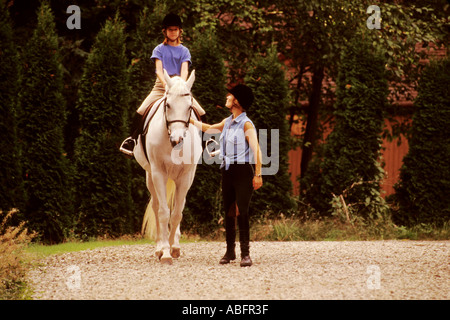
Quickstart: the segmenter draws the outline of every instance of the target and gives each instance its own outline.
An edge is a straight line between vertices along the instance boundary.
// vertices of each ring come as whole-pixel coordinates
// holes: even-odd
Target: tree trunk
[[[315,68],[312,79],[312,91],[309,100],[309,106],[307,116],[307,121],[304,138],[302,146],[301,171],[301,179],[305,176],[308,166],[308,165],[312,158],[313,152],[317,137],[318,120],[320,100],[321,96],[322,86],[322,81],[324,77],[324,66],[319,66],[321,67]],[[300,186],[300,191],[302,191],[304,187]]]
[[[305,71],[305,67],[303,65],[300,67],[300,71],[298,75],[296,76],[298,80],[297,81],[296,89],[295,93],[295,97],[294,102],[295,100],[295,105],[289,109],[290,113],[289,122],[289,130],[291,131],[294,120],[295,115],[300,113],[301,112],[300,93],[302,81],[302,78]]]

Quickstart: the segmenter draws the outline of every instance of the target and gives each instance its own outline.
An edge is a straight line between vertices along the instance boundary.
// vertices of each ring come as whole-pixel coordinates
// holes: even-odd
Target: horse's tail
[[[156,238],[156,220],[155,213],[152,206],[153,204],[153,199],[150,199],[150,200],[147,206],[144,216],[141,230],[141,234],[145,236],[144,237],[148,239],[155,240]]]
[[[147,206],[144,217],[141,232],[145,237],[149,239],[156,240],[157,233],[156,228],[157,228],[156,223],[156,217],[155,213],[153,209],[153,199],[151,199]],[[170,212],[172,212],[174,207],[174,196],[176,187],[175,183],[172,179],[168,179],[166,186],[166,192],[167,204],[169,208]]]
[[[166,185],[166,192],[167,202],[170,212],[172,212],[174,207],[175,199],[174,194],[175,196],[175,191],[176,187],[175,182],[171,179],[169,178]]]

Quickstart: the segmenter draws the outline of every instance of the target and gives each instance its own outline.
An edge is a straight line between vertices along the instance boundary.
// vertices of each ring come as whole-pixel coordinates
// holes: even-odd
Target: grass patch
[[[282,215],[276,219],[261,219],[253,223],[251,233],[252,241],[339,241],[392,240],[450,240],[450,224],[445,224],[441,227],[424,224],[408,228],[403,226],[399,227],[388,220],[356,221],[352,223],[344,222],[340,219],[336,217],[316,219],[302,219],[295,216],[287,217]]]
[[[111,239],[104,237],[84,242],[77,240],[69,240],[63,243],[54,245],[46,245],[39,243],[35,243],[29,244],[26,250],[28,253],[32,254],[37,258],[41,258],[52,255],[55,255],[86,250],[90,250],[103,247],[129,245],[156,244],[153,240],[146,239],[140,235],[125,235],[116,239]],[[198,235],[182,234],[180,241],[182,243],[194,242],[203,241]]]
[[[69,252],[74,252],[86,250],[90,250],[102,247],[128,245],[147,244],[154,243],[153,241],[141,238],[143,239],[111,239],[97,240],[85,242],[67,242],[59,244],[53,245],[46,245],[35,243],[28,245],[27,252],[37,255],[39,257],[43,257],[51,255],[61,254]]]

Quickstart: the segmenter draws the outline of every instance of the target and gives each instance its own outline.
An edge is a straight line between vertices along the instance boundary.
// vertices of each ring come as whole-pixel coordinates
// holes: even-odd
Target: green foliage
[[[271,156],[273,161],[279,161],[279,165],[278,172],[274,175],[267,175],[263,176],[263,185],[255,194],[252,200],[251,210],[255,212],[257,215],[261,215],[268,210],[276,214],[280,212],[285,212],[293,208],[295,204],[291,197],[292,185],[288,171],[288,154],[290,147],[290,135],[286,118],[287,111],[289,106],[289,95],[288,84],[285,76],[285,72],[278,58],[276,47],[271,47],[265,56],[256,56],[249,65],[245,79],[245,83],[252,88],[255,98],[251,109],[248,113],[249,118],[253,121],[256,127],[258,134],[260,146],[268,146],[265,151],[262,147],[263,157],[263,164],[267,166],[274,166],[274,163],[264,164],[265,159],[264,155]],[[278,130],[279,137],[278,142],[278,150],[275,149],[274,141],[271,141],[271,130]],[[267,129],[267,139],[261,140],[260,129]],[[275,156],[278,151],[278,159],[275,160]]]
[[[220,122],[230,114],[223,108],[219,108],[218,105],[224,105],[226,94],[226,72],[222,55],[222,51],[218,43],[216,35],[211,31],[196,34],[193,42],[188,44],[191,52],[193,64],[192,68],[195,69],[196,79],[192,89],[193,95],[206,112],[204,119],[206,123],[214,124]],[[212,158],[207,164],[202,157],[202,162],[198,164],[194,181],[189,191],[186,201],[186,211],[184,215],[183,224],[189,229],[195,228],[195,231],[202,234],[210,233],[217,228],[219,219],[224,214],[221,212],[222,204],[222,198],[220,189],[221,181],[221,176],[219,168],[219,164],[215,163]],[[207,141],[212,136],[203,132],[203,141]],[[215,140],[219,142],[219,135],[215,135]]]
[[[195,83],[192,89],[194,95],[206,112],[204,120],[208,123],[216,123],[222,121],[224,118],[229,116],[229,112],[223,107],[218,107],[224,105],[226,97],[226,75],[227,73],[225,67],[222,48],[219,43],[217,36],[213,31],[210,30],[195,34],[192,44],[188,44],[191,52],[193,62],[192,69],[196,69],[196,78]]]
[[[125,42],[124,23],[116,16],[114,20],[108,20],[97,36],[96,41],[87,60],[80,86],[79,99],[77,107],[80,115],[81,133],[75,144],[75,156],[77,172],[76,177],[76,191],[78,211],[77,232],[80,236],[85,237],[104,235],[116,236],[133,231],[133,208],[130,191],[130,164],[117,149],[125,135],[128,113],[127,113],[130,91],[128,82],[127,61],[125,53]]]
[[[131,39],[131,51],[130,80],[130,85],[133,93],[131,100],[129,112],[132,117],[141,103],[151,91],[156,78],[155,73],[155,63],[151,58],[153,50],[157,45],[163,41],[163,36],[161,32],[161,23],[164,16],[163,9],[158,7],[151,11],[146,6],[141,12],[139,20],[137,24],[136,30]]]
[[[383,127],[384,119],[383,110],[386,106],[388,90],[384,65],[384,60],[380,55],[374,52],[370,44],[356,37],[343,54],[337,84],[337,97],[334,114],[335,118],[335,124],[333,132],[328,137],[324,150],[323,158],[318,158],[302,182],[306,186],[305,199],[317,210],[323,214],[331,213],[333,203],[335,212],[339,207],[339,201],[332,201],[334,197],[342,195],[344,201],[351,211],[351,215],[357,215],[364,218],[383,215],[387,208],[380,194],[380,183],[383,178],[383,171],[378,162],[380,157],[381,141],[380,135]]]
[[[20,81],[20,64],[8,10],[6,8],[6,3],[2,0],[0,3],[0,112],[1,116],[0,121],[0,158],[0,210],[6,211],[12,208],[22,207],[23,195],[23,189],[21,171],[21,163],[19,160],[19,153],[17,135],[17,123],[16,114],[17,110]]]
[[[416,110],[414,114],[408,154],[404,157],[404,163],[401,170],[399,183],[395,187],[396,193],[394,197],[399,207],[393,218],[398,223],[406,225],[414,225],[422,223],[442,225],[450,220],[450,200],[449,196],[450,184],[450,130],[449,126],[450,120],[450,59],[445,60],[430,63],[424,71],[419,83],[418,97],[415,102]]]
[[[418,73],[421,68],[420,60],[431,52],[424,50],[415,50],[416,43],[423,43],[424,48],[429,48],[429,43],[434,43],[438,47],[448,42],[448,23],[443,0],[440,5],[435,1],[421,1],[421,4],[389,3],[385,2],[377,4],[370,0],[348,1],[326,0],[303,1],[287,0],[280,3],[277,7],[284,15],[283,20],[285,24],[282,29],[278,30],[277,39],[286,45],[279,48],[281,52],[294,61],[293,67],[296,71],[295,76],[305,77],[304,70],[309,67],[325,66],[329,75],[333,78],[337,76],[341,53],[349,44],[351,38],[362,30],[366,30],[365,38],[371,42],[373,46],[383,50],[388,67],[387,76],[391,84],[391,95],[397,97],[407,94],[410,86],[415,87],[417,83]],[[366,20],[371,16],[367,12],[367,7],[376,4],[381,8],[381,29],[367,30]],[[304,99],[308,97],[312,89],[308,82],[304,80],[296,89],[298,94],[298,99]],[[329,91],[324,98],[328,98]]]
[[[414,240],[445,240],[449,239],[450,233],[450,227],[448,223],[442,226],[438,226],[433,224],[423,224],[411,227],[398,226],[394,225],[390,219],[373,219],[369,220],[357,219],[351,223],[345,222],[333,217],[327,217],[320,219],[303,219],[296,215],[288,216],[281,215],[279,218],[273,219],[265,217],[260,218],[253,224],[251,232],[253,241],[356,241],[379,240],[390,240],[388,239],[401,240],[407,239]]]
[[[141,11],[139,20],[137,24],[136,32],[132,36],[130,40],[131,44],[131,64],[129,65],[130,87],[132,94],[128,106],[129,120],[131,121],[140,105],[151,91],[155,82],[156,77],[155,72],[155,63],[151,58],[153,49],[163,40],[163,36],[161,32],[161,23],[164,16],[164,5],[156,6],[151,12],[147,6]],[[137,162],[133,160],[130,164],[131,166],[131,192],[136,211],[143,216],[146,207],[149,200],[149,193],[146,186],[145,176],[145,172]]]
[[[72,225],[72,170],[63,150],[64,139],[63,130],[66,118],[64,99],[62,95],[62,69],[58,47],[58,39],[52,13],[49,6],[44,2],[38,11],[38,24],[23,56],[24,72],[20,99],[19,122],[23,167],[25,174],[25,190],[27,194],[27,201],[24,211],[25,219],[29,221],[32,228],[39,233],[43,240],[47,242],[58,242],[63,240],[66,232]]]
[[[426,50],[416,50],[416,45],[421,42],[425,48],[431,43],[439,47],[448,42],[448,20],[443,1],[439,4],[435,1],[421,1],[421,5],[409,4],[405,2],[394,3],[390,1],[376,4],[381,8],[381,29],[368,30],[366,22],[370,16],[366,11],[369,6],[375,4],[370,0],[348,1],[326,0],[300,1],[288,0],[279,3],[276,8],[282,12],[283,27],[277,29],[276,40],[284,45],[279,47],[281,53],[291,62],[293,101],[291,115],[307,116],[303,142],[303,148],[301,168],[303,177],[310,165],[312,151],[316,152],[316,141],[320,139],[323,132],[318,123],[320,118],[326,119],[332,112],[331,108],[336,97],[332,86],[322,87],[320,77],[323,73],[332,80],[336,82],[341,53],[348,45],[354,35],[364,30],[366,39],[376,48],[382,49],[386,58],[388,82],[390,81],[390,97],[410,99],[411,89],[415,89],[418,75],[422,66],[421,59],[433,52]],[[307,71],[319,76],[318,86],[313,84]],[[400,131],[406,126],[401,123],[395,123],[396,130]],[[310,101],[308,108],[304,108],[301,103],[306,100]]]
[[[275,7],[279,5],[270,0],[255,1],[250,4],[244,0],[202,0],[193,2],[189,9],[192,12],[190,21],[194,23],[192,27],[196,32],[203,32],[206,30],[213,30],[217,35],[219,43],[223,51],[223,55],[226,59],[228,67],[228,73],[233,82],[241,80],[245,75],[245,70],[242,66],[249,63],[255,53],[265,53],[268,44],[276,41],[275,23],[280,21],[279,12]]]
[[[12,210],[5,214],[0,210],[0,300],[7,300],[28,299],[30,294],[25,282],[26,271],[29,266],[29,262],[25,250],[35,235],[34,233],[29,234],[25,226],[25,222],[22,221],[18,226],[9,226],[12,219],[17,212],[16,210]]]

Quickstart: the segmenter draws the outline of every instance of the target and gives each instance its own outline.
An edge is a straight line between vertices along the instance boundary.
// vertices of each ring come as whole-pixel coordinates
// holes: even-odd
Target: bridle
[[[187,120],[178,119],[169,121],[167,117],[167,107],[171,108],[169,107],[167,103],[167,95],[164,99],[164,114],[166,125],[169,137],[171,134],[171,132],[169,127],[172,123],[181,122],[179,123],[184,123],[186,128],[188,128],[191,115],[193,108],[193,98],[191,94],[190,93],[186,93],[179,96],[191,96],[191,105],[189,108],[188,112],[188,116]]]

